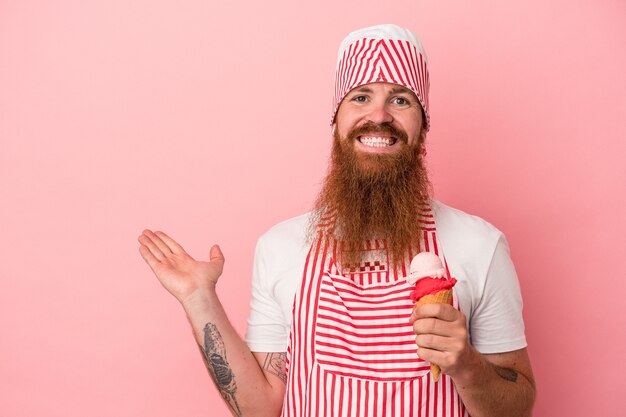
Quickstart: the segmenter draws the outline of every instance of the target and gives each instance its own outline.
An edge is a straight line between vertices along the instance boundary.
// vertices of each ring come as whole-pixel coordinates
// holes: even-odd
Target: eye
[[[395,97],[391,100],[396,104],[402,106],[410,105],[411,104],[409,100],[407,98],[398,96],[400,97]]]
[[[367,97],[363,95],[357,95],[352,98],[352,101],[361,102],[365,102],[367,99]]]

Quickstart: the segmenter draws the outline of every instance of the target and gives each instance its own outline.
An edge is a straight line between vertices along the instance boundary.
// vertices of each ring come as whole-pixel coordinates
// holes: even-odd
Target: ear
[[[331,134],[334,136],[336,132],[336,123],[335,121],[332,125],[331,130]]]
[[[419,136],[419,142],[420,146],[425,147],[427,132],[424,126],[422,126]]]
[[[420,158],[422,158],[426,157],[427,153],[426,144],[426,129],[424,128],[423,127],[420,133],[420,139],[419,144],[420,142],[420,153],[419,151]]]

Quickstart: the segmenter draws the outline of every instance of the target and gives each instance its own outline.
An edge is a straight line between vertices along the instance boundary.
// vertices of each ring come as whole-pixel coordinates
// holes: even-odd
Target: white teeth
[[[359,139],[362,144],[369,146],[376,147],[385,147],[390,146],[396,141],[392,138],[384,137],[375,137],[364,136]]]

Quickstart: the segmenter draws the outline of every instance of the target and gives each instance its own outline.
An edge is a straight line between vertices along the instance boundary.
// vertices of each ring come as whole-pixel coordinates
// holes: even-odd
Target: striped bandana
[[[361,29],[350,33],[342,42],[339,49],[336,71],[333,110],[331,124],[334,123],[335,116],[340,103],[349,91],[364,84],[383,82],[400,85],[409,89],[415,93],[426,115],[425,125],[427,132],[430,127],[430,119],[428,99],[429,83],[427,56],[418,38],[408,30],[392,24],[386,24]]]

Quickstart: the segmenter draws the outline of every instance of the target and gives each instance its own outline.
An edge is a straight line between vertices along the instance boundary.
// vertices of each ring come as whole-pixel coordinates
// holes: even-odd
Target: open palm
[[[154,232],[147,229],[137,238],[140,243],[139,252],[164,287],[181,302],[196,292],[205,290],[216,284],[223,270],[224,258],[219,246],[215,245],[210,249],[210,262],[198,261],[193,258],[176,242],[162,231]]]

